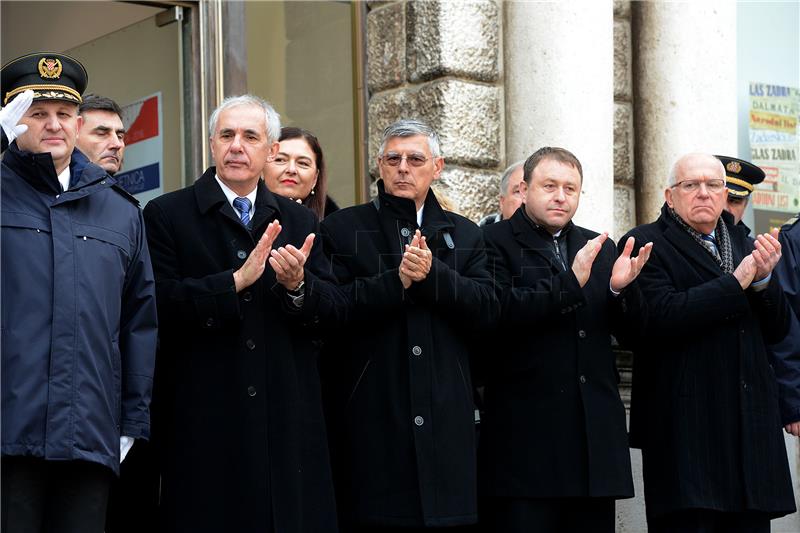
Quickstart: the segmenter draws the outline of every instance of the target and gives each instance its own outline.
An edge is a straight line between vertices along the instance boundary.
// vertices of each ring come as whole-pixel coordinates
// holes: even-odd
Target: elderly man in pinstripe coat
[[[770,281],[772,271],[781,257],[780,244],[773,236],[764,234],[751,241],[742,228],[735,226],[729,213],[722,213],[726,195],[724,167],[708,154],[688,154],[675,163],[665,193],[666,202],[657,221],[630,231],[638,242],[653,241],[653,254],[637,280],[649,310],[636,347],[631,418],[631,444],[642,449],[649,532],[768,532],[770,519],[793,512],[795,508],[779,410],[775,377],[768,362],[765,343],[782,339],[788,328],[789,306],[778,284]]]

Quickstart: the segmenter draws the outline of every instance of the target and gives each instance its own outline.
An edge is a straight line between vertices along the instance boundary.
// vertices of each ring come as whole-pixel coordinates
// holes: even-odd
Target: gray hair
[[[726,173],[725,168],[721,161],[712,155],[704,153],[689,153],[678,158],[673,164],[670,169],[668,180],[667,187],[671,187],[677,184],[679,168],[687,159],[700,156],[709,158],[714,160],[719,169],[722,179],[726,179]]]
[[[209,119],[209,135],[213,137],[219,115],[224,110],[239,106],[254,106],[261,107],[265,114],[265,124],[269,144],[278,142],[281,129],[279,114],[274,109],[267,101],[257,96],[249,94],[244,95],[227,97],[223,101],[212,113]]]
[[[508,190],[507,190],[511,175],[519,168],[523,167],[525,161],[524,159],[514,163],[507,168],[502,175],[500,182],[500,196],[504,198],[507,196]]]
[[[378,157],[382,157],[384,152],[385,147],[389,139],[399,137],[410,137],[420,135],[427,137],[429,148],[432,155],[435,158],[441,157],[440,141],[437,133],[427,124],[421,121],[414,119],[401,119],[391,124],[384,130],[381,144],[378,153]]]

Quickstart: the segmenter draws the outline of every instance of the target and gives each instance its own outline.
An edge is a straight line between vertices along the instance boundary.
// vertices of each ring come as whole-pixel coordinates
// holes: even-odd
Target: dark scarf
[[[718,219],[715,231],[716,243],[716,253],[710,243],[702,238],[702,234],[690,226],[675,212],[673,208],[668,208],[668,212],[681,228],[685,231],[713,257],[725,273],[734,273],[733,257],[730,236],[727,228],[721,217]]]

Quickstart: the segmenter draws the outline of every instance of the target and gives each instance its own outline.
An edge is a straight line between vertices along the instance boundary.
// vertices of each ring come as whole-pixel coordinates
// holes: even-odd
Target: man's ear
[[[673,208],[672,196],[673,190],[672,192],[672,188],[669,187],[665,189],[665,200],[667,204],[670,208]]]
[[[434,180],[439,179],[442,171],[444,167],[444,157],[438,157],[434,159]]]
[[[268,156],[267,161],[270,162],[274,159],[278,152],[280,146],[279,142],[275,141],[270,147]]]

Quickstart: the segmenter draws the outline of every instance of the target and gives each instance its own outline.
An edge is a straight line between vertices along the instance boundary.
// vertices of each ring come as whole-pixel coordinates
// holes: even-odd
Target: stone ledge
[[[425,81],[449,75],[487,82],[499,79],[500,9],[494,0],[445,1],[431,0],[406,2],[407,32],[407,62],[410,80],[414,82]]]

